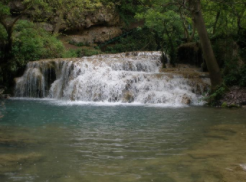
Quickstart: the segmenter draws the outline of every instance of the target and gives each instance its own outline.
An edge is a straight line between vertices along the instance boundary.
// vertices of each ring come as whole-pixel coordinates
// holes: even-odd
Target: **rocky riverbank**
[[[228,91],[224,94],[222,98],[221,98],[218,106],[225,107],[242,107],[246,105],[246,88],[244,87],[232,86],[234,87],[230,87]]]

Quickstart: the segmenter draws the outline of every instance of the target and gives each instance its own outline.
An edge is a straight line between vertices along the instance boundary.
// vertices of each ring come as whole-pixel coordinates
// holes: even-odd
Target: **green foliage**
[[[228,107],[227,103],[225,102],[223,102],[221,106],[221,107],[225,108]]]
[[[246,65],[238,66],[233,65],[232,69],[230,69],[228,73],[224,75],[224,80],[225,84],[229,86],[236,85],[243,87],[246,87]]]
[[[32,61],[40,59],[51,58],[62,57],[64,50],[63,44],[53,35],[52,35],[28,21],[18,21],[14,28],[12,37],[13,41],[11,49],[11,52],[5,52],[5,48],[6,46],[3,42],[7,42],[7,38],[6,33],[3,28],[2,29],[0,25],[0,36],[3,40],[2,50],[0,48],[0,58],[5,61],[1,61],[0,74],[0,84],[3,84],[9,87],[13,83],[13,78],[17,76],[19,71],[24,69],[28,61]],[[9,58],[9,60],[4,60],[5,56]]]
[[[62,56],[64,58],[70,58],[77,57],[81,57],[81,53],[82,54],[80,49],[74,50],[70,49],[72,50],[65,51]]]
[[[83,48],[81,54],[83,56],[90,56],[99,54],[102,52],[98,49],[87,48]]]
[[[177,40],[182,38],[184,35],[183,22],[179,12],[178,13],[178,8],[176,5],[166,6],[162,6],[165,4],[170,2],[171,1],[164,0],[160,1],[156,0],[150,5],[148,2],[148,7],[143,7],[143,9],[139,12],[137,12],[135,17],[138,19],[145,19],[145,25],[149,28],[151,29],[155,36],[156,41],[160,50],[169,54],[171,63],[174,64],[176,60],[176,47],[180,44],[178,44]],[[153,7],[151,8],[147,8],[151,6]]]
[[[214,106],[218,105],[219,100],[223,97],[224,93],[228,90],[227,86],[224,84],[222,84],[220,85],[203,100],[206,100],[207,101],[209,105]]]
[[[84,46],[88,46],[91,45],[87,42],[76,42],[71,40],[70,39],[69,44],[74,45],[80,47]]]
[[[210,36],[211,37],[217,35],[227,35],[240,33],[240,31],[245,29],[246,25],[246,1],[244,0],[230,0],[222,1],[221,3],[218,1],[201,0],[202,2],[202,10],[203,8],[204,17],[207,29]]]
[[[157,45],[154,39],[154,36],[148,28],[143,28],[138,30],[133,32],[133,33],[128,35],[125,37],[121,38],[112,45],[108,46],[107,47],[105,51],[105,52],[112,53],[124,52],[135,51],[155,50],[157,49]]]
[[[131,24],[130,23],[134,22],[135,20],[134,16],[136,12],[137,12],[139,7],[137,6],[141,3],[139,1],[135,0],[117,0],[119,1],[115,1],[115,3],[118,13],[121,18],[121,19],[127,26]]]
[[[54,36],[50,34],[41,28],[35,26],[35,25],[28,21],[19,21],[16,26],[15,29],[14,35],[12,52],[13,58],[18,64],[22,66],[26,64],[28,61],[32,61],[40,59],[51,58],[62,57],[62,54],[64,50],[63,44]]]
[[[214,52],[219,64],[222,70],[222,74],[224,83],[228,86],[232,86],[234,85],[244,87],[246,86],[246,73],[245,58],[242,51],[240,51],[240,48],[236,40],[238,39],[237,36],[233,35],[228,35],[230,36],[224,35],[219,35],[221,36],[214,35],[216,36],[212,38],[212,43]]]
[[[0,24],[0,42],[4,42],[7,38],[7,33],[3,26]]]
[[[10,10],[8,5],[2,2],[0,2],[0,15],[1,17],[10,15]]]

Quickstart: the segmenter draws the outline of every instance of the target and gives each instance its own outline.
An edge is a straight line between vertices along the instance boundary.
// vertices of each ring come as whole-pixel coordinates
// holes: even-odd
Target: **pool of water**
[[[52,100],[8,100],[0,104],[0,181],[13,182],[17,181],[34,182],[44,181],[51,182],[94,182],[98,181],[105,182],[145,182],[152,181],[157,182],[204,181],[245,181],[246,141],[246,116],[245,109],[229,109],[198,107],[190,107],[178,108],[116,105],[110,106],[89,105],[85,104],[80,105],[62,104]]]

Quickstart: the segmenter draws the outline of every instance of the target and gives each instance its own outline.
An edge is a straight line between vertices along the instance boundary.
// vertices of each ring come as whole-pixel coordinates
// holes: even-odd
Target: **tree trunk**
[[[214,35],[216,31],[217,24],[220,16],[220,12],[221,14],[220,10],[219,10],[216,15],[216,17],[215,22],[213,26],[213,30],[212,34]]]
[[[13,39],[13,35],[14,27],[16,23],[19,19],[22,16],[18,16],[10,23],[6,23],[8,22],[3,19],[0,19],[0,23],[4,28],[7,34],[7,40],[4,46],[5,48],[4,54],[4,58],[5,62],[6,62],[10,61],[12,56],[11,53],[12,55]]]
[[[63,14],[61,12],[57,11],[58,18],[56,23],[55,26],[54,31],[53,29],[53,34],[55,34],[59,33],[59,31],[61,27],[62,22],[63,20],[62,21],[63,17]]]
[[[13,27],[8,27],[7,32],[7,39],[6,52],[5,53],[9,56],[11,56],[12,48],[13,44],[13,40],[12,36],[13,32]]]
[[[169,49],[170,61],[170,65],[171,63],[174,67],[175,63],[175,50],[172,38],[170,35],[170,34],[166,27],[166,23],[164,20],[164,30],[168,38],[169,45],[167,49],[168,51]]]
[[[201,10],[200,1],[201,0],[189,0],[189,6],[192,13],[194,23],[199,36],[202,48],[203,53],[207,66],[210,76],[211,83],[212,87],[212,91],[213,90],[219,85],[223,82],[222,81],[220,70],[213,51],[210,40],[208,36]]]

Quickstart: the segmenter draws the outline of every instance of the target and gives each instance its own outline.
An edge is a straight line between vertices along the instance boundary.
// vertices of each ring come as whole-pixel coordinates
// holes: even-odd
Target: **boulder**
[[[189,105],[191,102],[190,98],[185,95],[183,95],[182,98],[181,103],[184,104]]]
[[[10,94],[0,94],[0,99],[9,99],[10,98]]]
[[[38,26],[42,28],[48,32],[53,32],[54,30],[54,26],[53,25],[49,23],[44,22],[42,23],[37,23]]]

